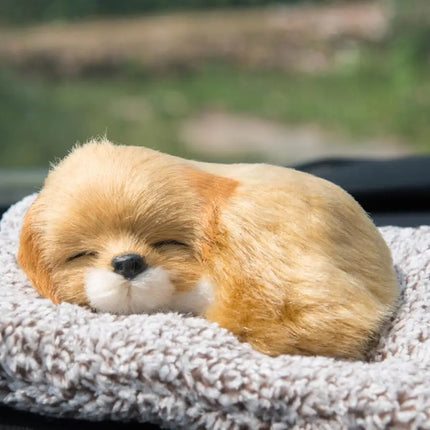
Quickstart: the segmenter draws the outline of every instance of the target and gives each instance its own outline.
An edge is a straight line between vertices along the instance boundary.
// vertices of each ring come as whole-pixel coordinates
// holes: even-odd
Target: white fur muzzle
[[[150,313],[160,311],[174,311],[186,313],[190,312],[199,315],[203,315],[208,307],[214,301],[214,289],[211,283],[206,279],[202,279],[191,292],[176,293],[175,287],[171,281],[167,270],[161,267],[155,267],[147,270],[132,280],[127,280],[122,276],[111,271],[102,269],[92,269],[88,271],[86,278],[86,293],[91,306],[97,310],[117,314]]]
[[[132,280],[127,280],[120,275],[108,270],[98,269],[90,269],[86,277],[86,292],[91,306],[98,310],[117,314],[148,313],[164,309],[170,302],[175,290],[174,286],[171,282],[167,270],[161,267],[156,267],[147,270]]]

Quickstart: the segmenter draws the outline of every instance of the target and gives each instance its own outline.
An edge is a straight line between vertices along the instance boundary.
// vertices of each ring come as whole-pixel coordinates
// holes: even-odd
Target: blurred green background
[[[260,160],[290,165],[317,158],[339,156],[397,156],[405,154],[430,152],[430,2],[426,0],[316,2],[244,0],[188,0],[180,3],[172,0],[133,1],[95,0],[0,0],[0,168],[43,167],[65,155],[74,144],[98,136],[105,136],[118,143],[147,146],[178,155],[215,161],[249,161]]]

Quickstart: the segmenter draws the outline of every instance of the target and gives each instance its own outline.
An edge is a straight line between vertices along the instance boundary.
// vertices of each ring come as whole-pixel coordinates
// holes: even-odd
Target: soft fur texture
[[[274,358],[259,353],[224,330],[202,318],[186,316],[175,313],[161,313],[124,316],[92,312],[87,308],[64,303],[56,305],[40,296],[17,265],[18,240],[23,218],[34,197],[29,197],[11,208],[0,223],[0,370],[0,403],[43,414],[75,418],[150,421],[172,429],[301,429],[430,429],[430,227],[411,229],[388,227],[381,230],[392,251],[401,290],[399,308],[384,329],[379,343],[372,348],[369,361],[342,361],[324,357],[281,356]]]
[[[323,355],[355,359],[363,357],[369,342],[389,315],[398,296],[398,288],[388,247],[371,221],[352,197],[332,183],[291,169],[265,165],[225,165],[194,162],[162,154],[146,148],[118,146],[102,140],[77,148],[50,173],[40,194],[27,214],[22,231],[19,261],[36,288],[56,303],[65,302],[91,306],[97,310],[123,314],[160,311],[183,311],[187,302],[189,311],[199,314],[227,329],[262,352],[275,356],[281,354]],[[131,279],[113,271],[114,259],[129,254],[144,258],[149,268]]]

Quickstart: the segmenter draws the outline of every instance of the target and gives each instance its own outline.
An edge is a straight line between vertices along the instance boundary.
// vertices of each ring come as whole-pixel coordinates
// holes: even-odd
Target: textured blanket
[[[283,356],[274,359],[254,351],[249,345],[239,343],[231,334],[204,319],[171,313],[164,314],[119,316],[94,313],[88,309],[68,304],[55,305],[38,295],[19,268],[16,261],[19,233],[24,213],[32,200],[31,196],[12,207],[4,216],[0,228],[0,402],[21,409],[49,415],[97,420],[107,419],[155,422],[166,428],[253,429],[335,429],[340,428],[369,429],[392,428],[430,430],[430,227],[408,228],[385,227],[381,230],[392,251],[402,291],[399,309],[384,329],[379,342],[374,347],[367,362],[349,362],[320,357]]]

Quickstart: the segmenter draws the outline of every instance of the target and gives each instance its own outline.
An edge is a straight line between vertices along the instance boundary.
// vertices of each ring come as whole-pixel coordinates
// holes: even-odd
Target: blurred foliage
[[[387,136],[396,136],[418,150],[430,150],[430,75],[423,72],[410,75],[405,81],[402,68],[392,67],[392,56],[367,53],[359,65],[320,75],[287,74],[276,71],[239,70],[228,66],[209,66],[192,74],[163,77],[130,77],[59,81],[22,78],[7,72],[0,74],[0,135],[0,167],[46,165],[56,157],[62,157],[76,141],[83,142],[96,135],[104,135],[116,142],[153,147],[174,154],[193,157],[180,139],[180,130],[184,121],[208,110],[216,110],[257,116],[287,124],[315,124],[344,133],[352,138],[383,138]]]
[[[116,77],[100,76],[71,80],[56,80],[40,77],[19,75],[14,70],[0,70],[0,167],[46,165],[56,157],[62,157],[76,141],[83,142],[94,136],[103,135],[119,143],[150,146],[174,154],[191,157],[180,137],[180,128],[185,121],[207,110],[214,110],[253,115],[287,124],[312,123],[358,138],[395,137],[421,151],[430,151],[430,2],[426,0],[397,0],[390,34],[382,43],[358,46],[354,61],[317,74],[238,68],[222,64],[209,64],[204,68],[185,73],[164,75],[150,74],[138,65],[129,68]],[[94,3],[90,1],[77,1],[72,4]],[[1,5],[12,3],[0,0]]]
[[[394,2],[395,12],[392,22],[392,33],[389,40],[391,45],[396,47],[396,58],[398,62],[397,67],[400,67],[407,71],[411,72],[415,69],[419,69],[423,67],[428,67],[430,63],[430,1],[426,0],[409,0],[406,2],[402,0],[397,0]]]
[[[18,24],[41,21],[58,20],[73,20],[101,16],[113,16],[138,14],[170,9],[177,10],[228,7],[239,7],[260,6],[270,4],[290,4],[302,2],[304,0],[279,0],[275,2],[271,0],[150,0],[128,0],[124,1],[110,0],[0,0],[0,21],[5,23]],[[314,0],[321,3],[328,0]]]

